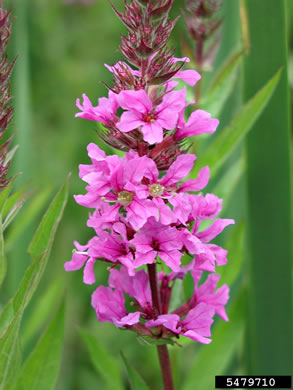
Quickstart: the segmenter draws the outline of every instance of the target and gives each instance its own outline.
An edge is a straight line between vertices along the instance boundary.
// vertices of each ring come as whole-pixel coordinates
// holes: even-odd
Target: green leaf
[[[12,188],[14,182],[19,175],[15,175],[10,181],[7,187],[4,188],[0,193],[0,213],[2,214],[4,208]]]
[[[137,336],[137,340],[143,345],[149,345],[147,346],[156,345],[161,345],[168,344],[173,345],[176,343],[171,339],[156,339],[149,336]]]
[[[29,184],[29,182],[25,184],[21,187],[21,188],[12,194],[7,200],[4,208],[3,209],[3,213],[2,211],[3,218],[5,218],[14,205],[20,201],[21,201],[29,197],[29,192],[25,192]]]
[[[228,250],[228,263],[226,266],[218,267],[216,272],[221,275],[220,284],[225,284],[232,285],[236,280],[239,276],[243,265],[244,257],[244,242],[245,230],[244,221],[240,221],[232,231],[224,247]]]
[[[238,67],[244,51],[240,51],[240,52],[232,54],[224,64],[216,76],[214,81],[210,89],[206,95],[205,95],[204,99],[200,101],[199,106],[200,108],[209,112],[215,118],[219,116],[223,108],[233,89],[238,71]]]
[[[81,336],[87,348],[91,358],[91,360],[97,371],[103,378],[106,384],[108,389],[115,390],[122,390],[123,388],[121,380],[120,368],[118,363],[104,348],[98,341],[97,338],[85,330],[80,329]]]
[[[15,241],[19,236],[29,225],[32,221],[38,214],[44,206],[44,205],[48,198],[49,194],[49,189],[45,189],[45,190],[39,193],[32,201],[23,211],[19,216],[17,220],[17,223],[12,225],[6,235],[5,242],[7,250],[11,248]]]
[[[248,102],[234,118],[230,126],[225,128],[221,132],[208,147],[199,160],[193,171],[198,172],[203,167],[207,165],[210,167],[212,178],[216,174],[223,164],[239,144],[243,137],[248,133],[268,102],[272,95],[280,78],[281,70],[279,70],[271,80]]]
[[[20,351],[19,336],[20,316],[16,316],[4,333],[0,338],[0,390],[4,390],[15,378],[15,374],[18,370],[20,363]]]
[[[10,210],[3,222],[3,231],[7,230],[6,229],[12,221],[16,216],[20,210],[24,202],[23,200],[18,202],[17,202]]]
[[[10,300],[6,306],[2,309],[0,317],[0,339],[4,333],[7,329],[11,323],[15,314],[13,306],[13,300]]]
[[[55,279],[57,280],[52,281],[48,288],[38,299],[29,317],[25,323],[22,330],[22,341],[25,346],[30,340],[39,330],[48,319],[60,297],[62,294],[62,283],[60,279]]]
[[[16,390],[53,390],[55,387],[58,375],[61,359],[63,346],[64,332],[64,319],[65,311],[63,303],[47,329],[41,337],[38,343],[25,362],[17,379]]]
[[[223,208],[221,212],[222,213],[224,212],[224,208],[229,205],[232,196],[239,182],[241,177],[244,173],[244,158],[242,154],[227,170],[214,187],[212,187],[212,193],[213,193],[223,200]]]
[[[3,227],[2,222],[1,215],[0,217],[0,286],[1,286],[6,275],[7,269],[7,262],[4,249]]]
[[[23,312],[25,308],[29,302],[33,294],[36,289],[44,270],[48,257],[47,252],[46,252],[34,261],[27,269],[16,294],[14,298],[10,300],[1,312],[0,317],[0,331],[5,332],[6,330],[16,318],[22,317]]]
[[[147,386],[142,378],[134,368],[130,365],[122,352],[121,351],[121,356],[125,364],[127,371],[129,380],[131,387],[132,390],[149,390],[148,386]]]
[[[65,183],[55,197],[44,216],[29,246],[28,253],[34,258],[40,255],[43,251],[47,250],[50,251],[57,228],[62,217],[65,206],[67,201],[68,195],[68,185],[70,174]]]
[[[212,328],[212,338],[213,340],[211,344],[202,346],[192,366],[189,370],[189,374],[183,386],[183,390],[192,390],[196,389],[205,390],[210,390],[214,388],[215,375],[223,375],[239,346],[244,333],[244,304],[245,290],[243,289],[239,291],[239,292],[237,297],[231,305],[230,310],[228,310],[229,322],[227,323],[221,320],[213,330]]]
[[[13,321],[14,317],[19,315],[22,316],[23,311],[34,293],[42,276],[47,263],[54,236],[63,213],[64,208],[67,200],[68,178],[55,197],[45,215],[33,240],[33,254],[36,255],[38,250],[42,250],[33,262],[27,269],[25,273],[15,296],[2,311],[0,315],[0,328],[3,332],[9,324]],[[50,242],[44,235],[46,234],[50,235]],[[49,244],[48,248],[44,247],[45,242]]]

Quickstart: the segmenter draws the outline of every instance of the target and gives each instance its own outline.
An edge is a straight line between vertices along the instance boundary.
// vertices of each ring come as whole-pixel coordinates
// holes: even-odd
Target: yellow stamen
[[[127,206],[131,203],[133,198],[133,194],[127,191],[122,191],[118,193],[118,195],[117,199],[119,203],[123,206]]]
[[[162,195],[164,191],[164,187],[162,185],[158,184],[153,184],[149,185],[149,191],[151,196],[154,197],[158,197],[162,196]]]

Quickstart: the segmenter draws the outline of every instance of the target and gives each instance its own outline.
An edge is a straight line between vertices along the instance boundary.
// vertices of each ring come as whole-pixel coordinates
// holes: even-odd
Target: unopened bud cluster
[[[194,87],[201,76],[195,71],[182,69],[188,58],[176,58],[166,44],[175,22],[169,19],[168,13],[172,4],[172,0],[162,0],[154,2],[147,0],[133,0],[125,4],[124,14],[114,9],[129,31],[127,36],[122,37],[121,51],[128,62],[119,62],[113,66],[105,66],[113,73],[114,84],[107,97],[100,98],[97,106],[93,106],[87,96],[83,94],[83,102],[76,100],[80,112],[75,116],[101,123],[105,129],[100,135],[104,141],[113,147],[125,151],[124,157],[108,156],[94,143],[87,146],[91,164],[79,166],[81,179],[87,183],[86,194],[74,196],[77,203],[93,210],[89,217],[87,225],[94,229],[95,234],[85,246],[75,242],[76,249],[71,260],[64,265],[67,272],[84,268],[84,283],[95,284],[95,263],[109,263],[109,286],[99,286],[92,295],[92,304],[99,320],[112,322],[119,328],[132,330],[140,335],[169,341],[182,335],[202,343],[210,343],[210,328],[215,314],[228,319],[224,308],[229,296],[229,287],[224,285],[216,289],[219,277],[215,272],[217,267],[227,263],[227,251],[211,242],[226,226],[233,224],[234,220],[217,218],[223,202],[213,194],[203,195],[200,191],[204,189],[209,179],[209,167],[200,170],[196,179],[184,180],[193,167],[196,156],[188,153],[182,145],[185,138],[205,133],[213,133],[219,124],[207,111],[195,110],[187,119],[184,111],[192,102],[186,101],[186,88],[178,89],[178,79]],[[182,282],[189,273],[193,279],[193,293],[179,304],[174,294],[174,286]],[[130,309],[125,304],[125,295],[131,299]]]
[[[184,12],[185,20],[189,34],[196,44],[195,61],[198,68],[204,70],[210,69],[216,54],[220,41],[218,36],[216,36],[221,24],[221,21],[217,14],[217,12],[220,8],[222,4],[222,0],[185,0],[186,12]],[[204,47],[206,43],[212,36],[213,38],[208,48]]]

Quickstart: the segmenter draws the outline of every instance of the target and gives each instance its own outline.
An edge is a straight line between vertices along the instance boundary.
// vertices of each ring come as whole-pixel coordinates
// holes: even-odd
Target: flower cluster
[[[182,335],[202,343],[210,343],[210,328],[215,314],[228,321],[225,308],[229,295],[229,287],[224,285],[217,289],[219,277],[215,272],[217,267],[227,263],[227,251],[211,242],[227,226],[235,222],[230,219],[218,218],[223,201],[213,194],[200,193],[209,182],[209,168],[205,167],[200,170],[196,179],[184,180],[192,170],[196,157],[183,148],[183,141],[188,137],[204,133],[214,133],[219,121],[203,110],[196,110],[186,117],[185,108],[194,102],[186,102],[186,89],[176,89],[179,78],[193,87],[201,77],[195,70],[181,70],[188,58],[175,58],[165,46],[174,23],[168,19],[168,12],[173,0],[159,0],[155,4],[148,0],[132,0],[126,7],[124,15],[115,10],[129,30],[129,36],[122,38],[121,52],[136,69],[121,61],[113,66],[105,65],[113,74],[114,88],[109,88],[108,98],[99,98],[97,106],[93,106],[87,96],[83,94],[83,102],[76,100],[80,112],[75,116],[101,123],[105,131],[99,136],[111,146],[126,152],[122,158],[114,155],[107,156],[96,144],[88,144],[88,153],[92,164],[79,166],[79,177],[87,183],[86,194],[74,196],[77,203],[94,211],[89,216],[87,225],[95,230],[95,235],[84,246],[75,241],[75,248],[71,260],[65,263],[65,270],[72,271],[83,268],[83,279],[86,284],[95,284],[95,262],[107,263],[110,274],[108,287],[99,286],[92,295],[92,303],[99,321],[113,322],[118,328],[129,329],[143,336],[167,340]],[[193,281],[193,294],[178,304],[173,287],[191,276]]]
[[[141,157],[132,150],[120,159],[117,155],[108,156],[94,144],[89,144],[88,151],[92,165],[80,165],[80,177],[88,184],[86,195],[75,195],[75,200],[81,205],[95,210],[89,217],[87,225],[95,230],[96,235],[84,246],[75,243],[77,251],[74,252],[71,260],[64,265],[67,271],[77,270],[84,266],[84,283],[91,284],[95,282],[94,265],[97,260],[111,264],[110,287],[99,287],[94,294],[92,302],[100,321],[112,321],[117,326],[130,326],[140,323],[140,318],[145,322],[144,331],[151,326],[165,325],[168,336],[181,333],[181,329],[192,329],[193,320],[202,323],[201,316],[207,316],[207,324],[211,324],[214,313],[219,313],[226,319],[223,306],[228,298],[228,287],[224,286],[220,293],[214,292],[218,275],[212,274],[203,285],[195,289],[194,297],[188,303],[177,309],[169,315],[168,308],[175,279],[182,279],[187,272],[191,272],[196,287],[203,271],[214,272],[216,265],[223,265],[227,262],[225,250],[209,242],[234,220],[216,218],[221,210],[222,201],[213,194],[195,194],[207,185],[209,178],[209,169],[205,166],[199,173],[197,179],[180,182],[193,168],[195,156],[190,154],[179,155],[162,177],[154,161],[146,156]],[[159,316],[152,304],[147,274],[141,267],[150,264],[161,264],[161,302],[164,302],[164,313]],[[130,296],[139,310],[133,313],[125,314],[123,291]],[[182,260],[185,256],[194,258],[186,267],[182,266]],[[207,295],[204,299],[199,299],[200,291],[205,291]],[[202,223],[211,222],[207,227],[202,228]],[[113,307],[117,309],[113,317]],[[193,313],[201,313],[200,318]],[[180,319],[187,314],[186,319]],[[202,336],[207,337],[206,331]],[[120,272],[115,268],[120,267]]]
[[[193,103],[186,101],[186,89],[180,90],[174,90],[178,83],[175,79],[181,79],[193,87],[201,77],[195,70],[181,70],[174,74],[172,79],[160,86],[149,85],[145,88],[137,90],[133,89],[121,90],[118,94],[110,90],[107,98],[100,98],[97,106],[93,106],[88,98],[84,93],[82,105],[78,98],[77,105],[81,112],[75,116],[102,123],[105,129],[105,134],[100,134],[101,138],[111,146],[124,151],[134,150],[141,156],[147,156],[156,162],[159,170],[164,170],[170,166],[178,156],[185,152],[182,148],[182,139],[204,133],[213,133],[217,128],[219,121],[212,118],[208,112],[199,109],[193,112],[186,122],[184,118],[186,107]],[[112,67],[106,66],[114,74],[120,75],[122,70],[128,70],[131,74],[136,73],[133,77],[140,78],[140,73],[131,69],[127,64],[121,61]],[[188,62],[189,58],[174,58],[174,62]],[[119,116],[118,109],[122,112]]]
[[[10,11],[7,11],[1,8],[1,1],[0,3],[0,97],[0,139],[3,137],[12,119],[13,109],[10,103],[11,98],[10,91],[10,77],[14,64],[14,60],[12,63],[8,60],[6,52],[11,30],[11,25],[9,21]],[[12,158],[8,158],[8,153],[12,138],[12,136],[0,146],[0,188],[4,187],[8,184],[9,180],[7,177],[10,160]]]

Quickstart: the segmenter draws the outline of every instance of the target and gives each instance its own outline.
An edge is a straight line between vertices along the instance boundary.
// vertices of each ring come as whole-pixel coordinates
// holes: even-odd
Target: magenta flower
[[[210,328],[213,322],[213,318],[215,311],[212,307],[204,303],[199,303],[196,307],[189,311],[185,319],[181,320],[178,314],[169,314],[161,315],[155,320],[151,320],[146,323],[146,327],[154,327],[162,325],[166,328],[170,330],[175,334],[180,334],[192,339],[201,343],[208,344],[212,341],[207,337],[211,337],[211,333]]]
[[[213,133],[216,129],[220,120],[211,118],[211,114],[203,110],[197,110],[192,112],[186,124],[184,117],[184,109],[179,114],[177,129],[175,136],[176,139],[181,139],[205,133]]]
[[[83,93],[83,104],[80,103],[80,99],[77,99],[76,102],[77,107],[82,111],[74,116],[81,118],[99,122],[110,125],[118,120],[116,113],[119,106],[117,102],[116,95],[111,91],[109,91],[109,98],[100,98],[98,101],[98,106],[94,107],[87,96]]]
[[[117,327],[130,326],[135,324],[139,322],[140,312],[136,312],[127,314],[124,304],[125,303],[125,299],[121,289],[112,290],[110,287],[99,286],[92,295],[92,305],[96,312],[99,321],[104,322],[113,322]]]
[[[174,91],[170,92],[164,96],[162,102],[155,109],[147,93],[143,90],[133,91],[123,91],[116,97],[121,107],[126,110],[128,110],[121,115],[120,121],[117,125],[118,129],[123,132],[129,132],[141,127],[141,130],[143,134],[143,139],[150,144],[160,143],[163,139],[163,129],[170,130],[175,129],[179,113],[185,105],[185,91]]]
[[[81,269],[85,265],[83,273],[83,280],[85,284],[93,284],[95,281],[94,271],[93,269],[96,259],[89,256],[87,251],[89,247],[91,240],[90,240],[87,245],[81,245],[75,241],[74,244],[77,250],[78,251],[74,251],[71,260],[65,263],[64,267],[66,271],[73,271]]]
[[[180,251],[182,244],[179,240],[180,236],[176,228],[167,227],[157,222],[151,217],[139,232],[135,234],[134,239],[130,241],[136,248],[136,252],[134,264],[136,268],[145,264],[152,264],[157,256],[167,264],[172,270],[176,272],[180,270],[180,261],[182,254]]]
[[[195,279],[195,284],[194,299],[198,304],[203,302],[214,308],[216,314],[226,321],[229,321],[226,313],[225,306],[227,304],[229,297],[229,288],[227,285],[223,285],[216,290],[217,284],[220,278],[220,275],[214,274],[210,274],[205,282],[201,286],[197,287]],[[200,278],[202,273],[199,271],[194,272],[200,275],[197,276]],[[198,277],[193,274],[193,277]]]
[[[110,270],[109,286],[117,289],[121,288],[126,294],[135,300],[142,310],[148,311],[152,305],[151,290],[150,290],[148,274],[143,269],[130,276],[127,267],[121,266],[120,270],[114,269]]]
[[[188,70],[180,70],[171,78],[174,79],[180,79],[187,83],[188,85],[193,86],[201,79],[201,75],[197,72],[196,71],[191,69],[186,69]],[[175,58],[174,56],[173,61],[173,63],[179,62],[183,62],[187,63],[191,61],[190,60],[188,57],[179,58]]]

